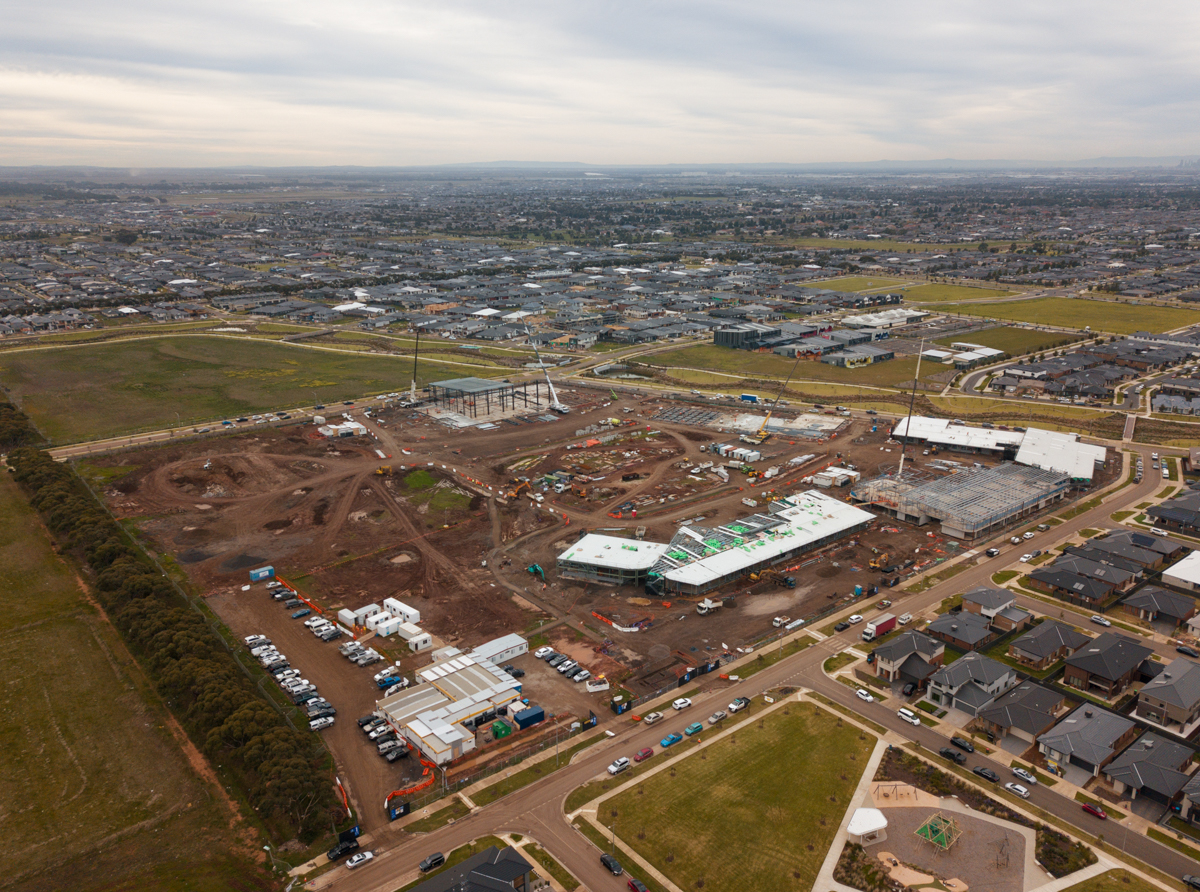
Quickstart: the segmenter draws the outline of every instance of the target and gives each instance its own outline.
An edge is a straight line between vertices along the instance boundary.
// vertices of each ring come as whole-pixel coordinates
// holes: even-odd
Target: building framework
[[[1071,489],[1071,479],[1068,473],[1005,463],[993,468],[967,469],[933,480],[890,476],[879,477],[855,487],[850,495],[854,500],[918,526],[940,520],[944,534],[957,538],[971,540],[985,536],[1065,498]]]
[[[441,409],[473,418],[499,413],[514,412],[518,410],[538,410],[550,402],[549,397],[543,402],[542,389],[546,387],[545,382],[536,379],[518,383],[468,377],[434,382],[429,385],[432,404]]]

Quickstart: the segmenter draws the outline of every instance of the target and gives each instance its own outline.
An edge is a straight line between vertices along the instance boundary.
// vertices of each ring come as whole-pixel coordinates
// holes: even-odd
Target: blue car
[[[403,677],[389,676],[382,679],[378,680],[377,684],[380,689],[384,689],[403,682]]]
[[[683,740],[683,736],[678,733],[672,733],[660,741],[660,745],[664,748],[667,748]]]
[[[690,725],[686,728],[684,733],[689,737],[701,732],[703,730],[703,726],[699,721]]]
[[[305,608],[298,610],[291,614],[291,619],[301,618],[309,615],[312,611],[308,608]]]

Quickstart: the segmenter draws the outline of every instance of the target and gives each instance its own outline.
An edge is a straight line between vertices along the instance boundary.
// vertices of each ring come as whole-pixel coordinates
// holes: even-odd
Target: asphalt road
[[[879,703],[863,704],[849,688],[824,676],[821,665],[828,656],[861,641],[853,628],[821,642],[757,674],[741,686],[701,692],[693,698],[696,706],[682,713],[670,713],[664,721],[647,728],[618,718],[608,724],[616,737],[583,751],[577,762],[466,816],[453,824],[417,838],[401,832],[380,834],[395,839],[397,844],[378,852],[374,863],[354,873],[338,868],[315,880],[310,888],[352,889],[367,892],[389,892],[417,877],[416,864],[433,851],[447,852],[476,838],[499,832],[513,832],[535,839],[593,892],[625,889],[625,878],[614,878],[599,865],[597,849],[565,821],[562,809],[566,797],[574,788],[603,773],[612,759],[658,743],[661,738],[725,705],[734,696],[754,696],[784,684],[812,689],[935,753],[948,741],[930,728],[913,726],[899,719],[893,710]],[[1082,811],[1079,803],[1036,785],[1028,802],[1089,834],[1103,833],[1107,847],[1122,851],[1175,876],[1196,871],[1196,862],[1113,821],[1104,822]],[[1152,495],[1162,481],[1152,477],[1141,484],[1122,488],[1105,503],[1044,533],[1047,545],[1064,540],[1085,528],[1110,528],[1109,514]],[[914,613],[964,590],[987,583],[1000,566],[988,559],[921,594],[904,596],[903,609]],[[1012,777],[1008,768],[978,754],[968,755],[967,769],[984,764],[1006,781]],[[386,847],[391,840],[380,839],[374,844]]]

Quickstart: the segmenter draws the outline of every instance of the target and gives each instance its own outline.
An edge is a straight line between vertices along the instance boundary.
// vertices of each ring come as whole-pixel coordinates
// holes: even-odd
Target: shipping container
[[[251,582],[257,582],[274,579],[275,573],[273,566],[266,566],[258,569],[254,569],[249,572],[249,578]]]
[[[543,708],[539,706],[532,706],[513,714],[512,717],[518,728],[524,729],[541,722],[545,720],[545,712]]]

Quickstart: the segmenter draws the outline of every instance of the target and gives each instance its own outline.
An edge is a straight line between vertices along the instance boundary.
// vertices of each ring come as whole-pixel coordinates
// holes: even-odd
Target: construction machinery
[[[869,562],[869,568],[873,570],[879,570],[889,566],[890,553],[884,552]]]
[[[773,413],[796,370],[803,355],[798,350],[795,362],[793,366],[771,405],[759,430],[755,433],[742,435],[740,441],[753,445],[760,445],[768,440],[771,435],[768,430],[768,425]]]
[[[529,481],[521,481],[514,488],[505,494],[505,499],[512,499],[518,496],[522,490],[531,489]]]
[[[528,325],[525,326],[527,336],[529,343],[533,346],[538,365],[542,370],[545,376],[549,390],[550,398],[550,409],[558,414],[569,414],[570,408],[560,402],[548,372],[548,368],[542,361],[535,342],[530,333]]]
[[[392,466],[385,466],[387,465],[376,468],[375,475],[388,477],[392,476],[393,472]]]
[[[527,567],[527,572],[540,577],[543,582],[546,582],[543,568],[538,564],[534,564]]]
[[[723,605],[719,602],[713,601],[706,598],[697,604],[696,611],[699,615],[707,615],[714,612]]]
[[[753,583],[768,581],[775,582],[788,588],[795,588],[796,584],[795,578],[790,576],[786,576],[779,570],[772,568],[767,568],[760,571],[751,572],[748,576],[749,581]]]

